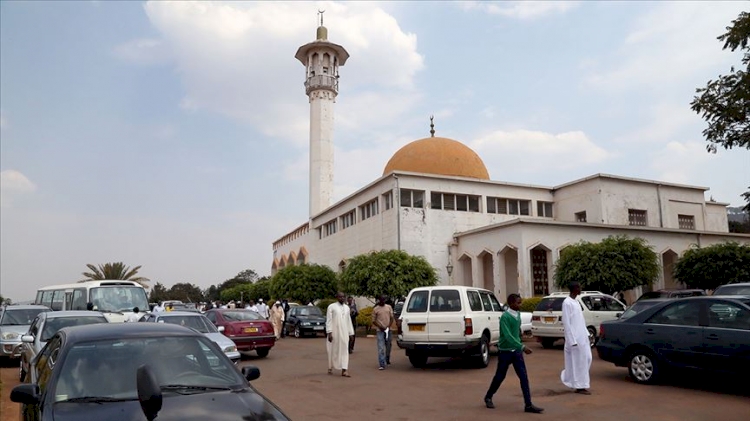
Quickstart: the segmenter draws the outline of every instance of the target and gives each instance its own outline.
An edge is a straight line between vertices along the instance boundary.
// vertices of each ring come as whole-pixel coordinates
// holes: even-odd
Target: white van
[[[425,365],[429,357],[442,357],[465,356],[475,358],[479,367],[486,367],[489,363],[489,347],[496,345],[499,338],[499,319],[505,309],[492,292],[484,289],[464,286],[436,286],[416,288],[410,291],[399,319],[399,332],[397,343],[399,347],[406,350],[406,354],[413,366],[419,368]]]

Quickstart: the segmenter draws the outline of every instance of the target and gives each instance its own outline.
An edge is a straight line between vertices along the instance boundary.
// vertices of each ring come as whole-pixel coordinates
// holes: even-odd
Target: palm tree
[[[81,273],[87,278],[78,282],[83,282],[95,280],[130,280],[138,283],[148,290],[149,286],[147,283],[151,280],[144,277],[135,277],[138,271],[142,267],[139,265],[132,269],[126,266],[121,262],[114,263],[106,263],[97,267],[91,264],[85,265],[93,272],[87,272]]]

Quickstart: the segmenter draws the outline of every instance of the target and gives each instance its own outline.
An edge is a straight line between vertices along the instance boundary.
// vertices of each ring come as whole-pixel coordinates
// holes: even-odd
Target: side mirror
[[[258,379],[260,376],[260,371],[258,367],[252,366],[246,366],[242,368],[242,373],[244,376],[248,381],[252,381]]]
[[[154,373],[148,365],[142,365],[137,370],[136,374],[138,399],[141,406],[142,410],[148,421],[153,421],[162,407],[162,395],[159,383]]]
[[[22,384],[18,385],[12,389],[10,396],[11,401],[23,404],[33,405],[39,403],[41,396],[39,386],[35,384]]]
[[[32,335],[27,334],[22,336],[21,339],[23,343],[33,343],[34,341],[34,336]]]
[[[225,327],[223,326],[218,326],[217,328],[218,332],[223,333],[225,331]]]

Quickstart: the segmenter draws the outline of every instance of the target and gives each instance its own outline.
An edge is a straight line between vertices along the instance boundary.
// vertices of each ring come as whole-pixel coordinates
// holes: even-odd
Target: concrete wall
[[[706,202],[705,211],[705,231],[722,232],[728,232],[728,217],[726,204],[718,203]]]
[[[575,184],[566,186],[559,189],[555,190],[554,195],[555,208],[554,210],[555,220],[570,222],[576,222],[575,214],[579,212],[585,211],[588,223],[604,223],[602,212],[601,182],[599,178],[594,178]]]

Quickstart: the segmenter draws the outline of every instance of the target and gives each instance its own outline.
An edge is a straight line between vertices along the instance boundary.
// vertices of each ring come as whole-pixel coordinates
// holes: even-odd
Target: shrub
[[[520,311],[525,312],[533,312],[543,297],[530,297],[532,298],[527,298],[523,299],[521,306]]]
[[[329,305],[337,301],[336,299],[320,299],[316,304],[317,307],[320,308],[324,315],[326,314],[327,309]]]
[[[372,328],[372,319],[373,307],[368,307],[360,309],[356,319],[358,326],[364,326],[367,334],[369,334]]]

